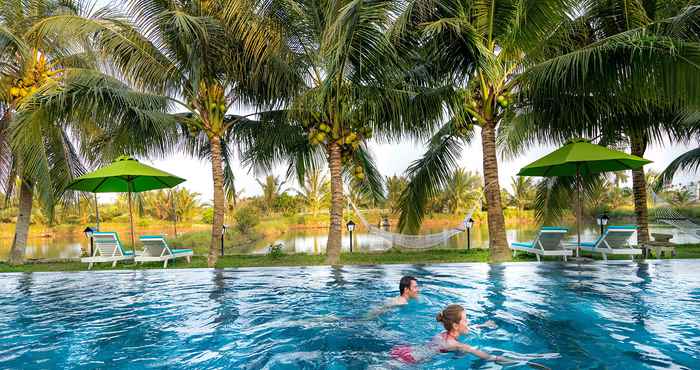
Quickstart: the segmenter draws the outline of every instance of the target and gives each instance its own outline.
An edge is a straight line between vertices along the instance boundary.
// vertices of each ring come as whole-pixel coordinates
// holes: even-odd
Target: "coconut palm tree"
[[[250,12],[254,10],[247,1],[224,1],[128,0],[125,5],[126,15],[115,9],[107,9],[90,17],[58,16],[42,21],[36,30],[39,35],[49,35],[62,44],[77,45],[97,51],[105,57],[104,63],[136,88],[167,99],[174,104],[177,112],[161,119],[168,122],[176,121],[181,127],[181,136],[164,137],[170,142],[178,140],[190,154],[210,160],[212,168],[214,215],[208,265],[213,266],[217,260],[218,239],[221,234],[224,217],[225,186],[234,184],[229,162],[232,156],[229,148],[232,128],[243,120],[246,116],[227,115],[230,107],[268,103],[273,105],[286,95],[285,88],[293,88],[301,81],[292,81],[274,71],[285,61],[272,58],[275,40],[268,35]],[[275,85],[274,93],[267,88]]]
[[[615,171],[617,172],[613,172],[612,177],[613,175],[613,183],[615,187],[620,187],[620,184],[625,182],[629,180],[629,175],[627,175],[626,171]]]
[[[482,195],[481,190],[483,182],[481,176],[477,173],[467,171],[462,168],[457,168],[449,179],[443,192],[443,201],[446,208],[451,214],[466,213],[477,205]]]
[[[384,138],[394,138],[411,128],[418,118],[436,116],[441,109],[434,96],[421,95],[421,91],[405,89],[408,74],[400,62],[386,35],[387,24],[392,20],[395,4],[389,0],[369,3],[358,1],[322,2],[282,0],[277,1],[262,1],[256,8],[261,16],[268,20],[276,32],[274,38],[283,40],[287,47],[290,69],[297,73],[295,80],[306,82],[291,102],[282,110],[259,115],[264,124],[254,124],[240,136],[248,138],[246,159],[258,168],[265,169],[277,162],[290,163],[290,175],[295,171],[301,183],[305,172],[326,165],[330,173],[331,193],[330,221],[327,248],[327,262],[333,264],[338,262],[341,247],[342,217],[344,205],[343,176],[348,183],[353,178],[361,190],[378,198],[383,197],[382,179],[365,144],[375,133]]]
[[[432,86],[444,86],[452,92],[443,104],[450,114],[450,118],[428,143],[426,153],[408,168],[407,174],[411,181],[402,198],[402,212],[398,225],[402,230],[417,231],[426,211],[425,205],[446,183],[452,170],[458,166],[457,161],[465,144],[471,142],[475,135],[475,127],[480,127],[483,160],[484,190],[487,207],[491,259],[495,261],[508,260],[510,256],[506,239],[496,152],[496,131],[510,112],[508,107],[519,88],[516,78],[536,55],[542,46],[541,42],[565,19],[571,8],[566,1],[499,1],[461,0],[449,1],[415,0],[405,2],[394,28],[395,38],[404,52],[410,53],[432,72],[426,79]]]
[[[89,138],[95,130],[94,120],[141,124],[149,120],[143,117],[165,108],[168,103],[140,94],[128,94],[123,83],[98,72],[90,50],[63,48],[48,39],[33,34],[34,27],[49,18],[63,15],[76,16],[86,13],[90,8],[79,1],[40,0],[31,2],[7,2],[0,6],[0,128],[0,182],[7,185],[7,194],[13,194],[15,178],[19,178],[19,212],[9,263],[23,264],[33,199],[37,198],[45,209],[49,223],[53,215],[53,208],[57,201],[76,202],[75,194],[63,191],[68,182],[85,171],[81,155],[92,152]],[[138,135],[138,129],[133,129],[133,134]]]
[[[511,177],[511,191],[510,196],[515,207],[520,211],[531,205],[534,199],[536,187],[532,178],[521,176]]]
[[[683,123],[698,119],[686,106],[696,103],[700,97],[696,89],[680,76],[688,73],[697,78],[700,69],[694,61],[700,48],[698,19],[700,15],[700,8],[684,1],[608,1],[587,3],[580,10],[580,15],[566,27],[566,42],[550,49],[553,56],[549,60],[528,70],[523,76],[522,101],[526,101],[520,115],[507,130],[520,145],[526,147],[533,142],[521,134],[529,128],[537,133],[538,142],[560,143],[574,136],[605,137],[608,145],[627,146],[634,155],[643,156],[649,144],[686,139],[691,133]],[[639,242],[648,241],[647,188],[643,169],[631,171]],[[544,93],[545,88],[559,93],[556,100]],[[563,74],[556,82],[550,74],[555,70]],[[582,68],[587,68],[586,73],[580,73]]]
[[[264,182],[259,179],[255,179],[261,187],[263,192],[262,198],[266,213],[269,213],[274,208],[275,202],[278,196],[279,196],[286,181],[280,179],[276,176],[271,175],[267,175],[264,180]]]
[[[588,2],[558,1],[441,1],[417,0],[408,2],[396,26],[408,51],[420,46],[429,49],[430,60],[436,72],[442,72],[442,81],[454,88],[454,97],[445,104],[454,117],[446,124],[460,127],[463,133],[452,136],[439,132],[429,144],[427,153],[408,170],[412,180],[405,198],[402,225],[410,228],[419,225],[423,211],[420,206],[432,190],[444,182],[450,167],[454,168],[462,147],[470,139],[473,125],[481,127],[486,196],[492,261],[509,259],[500,200],[496,151],[496,131],[513,131],[512,140],[521,141],[522,121],[539,125],[542,138],[557,127],[574,126],[572,122],[590,122],[592,117],[607,117],[625,105],[623,111],[640,113],[646,107],[639,98],[697,99],[697,46],[692,40],[696,35],[695,8],[688,8],[677,17],[666,21],[652,22],[648,16],[638,17],[640,7],[648,4],[662,12],[663,2],[621,1]],[[629,31],[612,34],[603,32],[609,23],[626,26]],[[607,5],[616,14],[634,11],[635,17],[603,16]],[[591,13],[601,15],[589,23]],[[549,122],[543,126],[540,120]]]
[[[682,187],[678,189],[672,190],[666,192],[668,201],[670,204],[677,208],[685,208],[689,206],[695,202],[694,196],[690,190],[686,187]]]
[[[311,212],[313,216],[317,215],[319,210],[325,206],[329,202],[330,186],[327,177],[323,172],[318,169],[306,172],[299,194],[305,204],[307,212]]]
[[[394,175],[386,178],[386,182],[387,194],[386,198],[387,200],[387,208],[393,213],[399,212],[399,207],[400,197],[408,183],[406,177]]]

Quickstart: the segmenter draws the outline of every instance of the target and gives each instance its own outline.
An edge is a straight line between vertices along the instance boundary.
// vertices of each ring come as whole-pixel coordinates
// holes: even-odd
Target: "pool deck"
[[[362,265],[403,264],[412,265],[454,263],[488,263],[488,250],[483,249],[461,250],[450,249],[413,252],[392,251],[377,253],[342,253],[340,261],[342,266]],[[325,255],[291,254],[285,254],[280,256],[260,255],[228,255],[219,258],[216,268],[265,267],[311,266],[325,266]],[[81,271],[87,271],[87,264],[72,259],[56,261],[29,261],[26,265],[12,266],[0,261],[0,273],[19,272]],[[107,263],[94,265],[93,270],[129,270],[162,269],[162,263],[149,263],[137,265],[133,263],[119,263],[114,269]],[[175,269],[208,268],[206,256],[194,256],[190,264],[181,259],[169,264],[168,269]],[[677,255],[672,259],[700,259],[700,244],[676,245]],[[536,258],[532,255],[519,254],[512,263],[534,262]],[[630,263],[629,256],[615,256],[609,263]],[[544,262],[562,262],[555,258],[546,258]],[[605,263],[598,258],[593,262],[582,263]],[[646,260],[635,259],[635,261],[655,261],[657,258]],[[580,262],[567,262],[571,264],[577,264]]]

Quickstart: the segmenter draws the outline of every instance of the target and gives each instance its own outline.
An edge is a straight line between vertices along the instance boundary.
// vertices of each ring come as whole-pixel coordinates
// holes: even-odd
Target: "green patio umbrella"
[[[580,183],[581,177],[604,172],[626,170],[634,170],[652,162],[639,157],[591,143],[583,139],[575,139],[562,147],[522,168],[517,175],[522,176],[561,177],[576,176],[577,196],[577,256],[579,255],[580,235],[581,203],[580,195],[581,191]]]
[[[129,210],[132,248],[133,250],[135,245],[131,193],[167,188],[173,187],[185,181],[184,179],[141,163],[129,156],[120,156],[111,164],[95,171],[84,175],[72,181],[67,187],[67,189],[97,193],[128,193]]]

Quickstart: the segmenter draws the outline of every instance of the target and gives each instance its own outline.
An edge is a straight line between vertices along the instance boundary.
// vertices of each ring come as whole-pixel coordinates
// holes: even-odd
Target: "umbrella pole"
[[[576,177],[577,189],[577,199],[578,197],[577,206],[577,239],[576,256],[580,258],[580,245],[581,241],[580,232],[580,221],[582,216],[581,203],[581,194],[580,171],[579,164],[577,164],[577,173]]]
[[[100,225],[99,227],[100,221],[99,211],[97,197],[96,193],[94,193],[95,208],[96,214],[96,228],[98,232],[100,229]]]
[[[176,239],[177,237],[177,216],[176,212],[175,201],[174,191],[172,188],[170,192],[171,200],[171,204],[173,215],[174,236]]]
[[[134,227],[133,221],[132,204],[132,200],[131,191],[128,192],[129,213],[130,220],[131,234],[131,242],[132,250],[135,256]]]

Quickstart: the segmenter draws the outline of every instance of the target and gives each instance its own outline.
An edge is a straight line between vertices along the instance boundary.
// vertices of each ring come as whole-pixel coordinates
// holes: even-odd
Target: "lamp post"
[[[474,222],[475,221],[471,218],[469,218],[466,223],[467,233],[467,249],[469,252],[470,248],[470,231],[473,226]]]
[[[355,227],[355,223],[351,220],[347,222],[346,226],[348,231],[349,231],[350,237],[350,253],[352,253],[353,247],[353,239],[352,235]]]
[[[382,222],[382,227],[384,231],[389,231],[390,227],[390,223],[389,222],[388,217],[384,216]]]
[[[603,235],[605,230],[604,229],[607,224],[609,220],[607,213],[605,213],[603,214],[596,219],[597,223],[600,227],[600,234]]]
[[[227,226],[228,225],[224,225],[226,224],[222,225],[221,243],[221,255],[223,258],[224,254],[224,238]]]
[[[84,229],[84,233],[87,238],[89,238],[90,242],[90,254],[88,255],[92,256],[93,254],[93,234],[95,230],[88,226]]]

